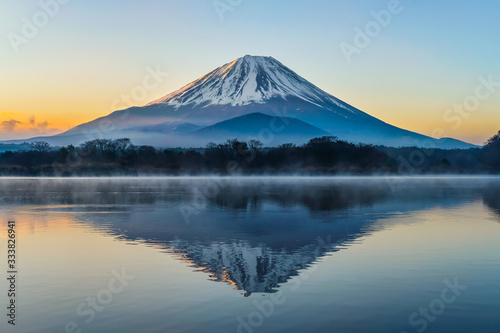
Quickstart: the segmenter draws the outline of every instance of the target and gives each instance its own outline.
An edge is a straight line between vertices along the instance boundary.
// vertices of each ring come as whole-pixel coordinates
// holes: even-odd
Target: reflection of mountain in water
[[[198,270],[210,274],[210,280],[228,282],[247,296],[256,292],[275,292],[278,286],[308,267],[329,252],[337,251],[341,245],[351,242],[374,229],[375,216],[371,215],[375,203],[384,200],[390,191],[385,187],[369,189],[358,186],[334,186],[294,184],[252,184],[244,183],[228,186],[215,197],[207,199],[208,207],[197,215],[193,215],[189,224],[182,219],[179,209],[157,206],[154,210],[130,212],[123,220],[114,219],[112,225],[107,225],[107,231],[127,240],[146,242],[162,248]],[[107,224],[106,219],[92,216],[89,221],[100,227]],[[190,204],[192,197],[190,188],[185,203]]]
[[[206,198],[209,202],[222,208],[233,210],[244,209],[256,209],[261,204],[265,202],[273,202],[283,207],[293,207],[300,205],[307,208],[312,212],[331,211],[345,209],[358,206],[368,206],[384,199],[390,190],[387,186],[363,187],[361,183],[353,186],[345,186],[346,184],[340,183],[335,186],[326,186],[317,181],[305,187],[303,183],[299,182],[281,183],[257,186],[243,183],[233,185],[226,188],[214,197]],[[360,192],[360,185],[364,188]]]
[[[30,209],[39,211],[76,212],[75,216],[80,220],[126,241],[139,241],[160,248],[201,271],[209,274],[211,280],[229,283],[246,295],[257,292],[275,292],[279,286],[326,255],[334,252],[385,226],[380,221],[392,216],[391,223],[399,223],[398,216],[405,216],[410,212],[440,207],[446,209],[482,199],[491,209],[500,215],[500,182],[472,180],[410,180],[395,184],[394,189],[388,186],[386,180],[309,179],[297,180],[233,180],[223,185],[217,195],[206,199],[208,206],[190,217],[191,222],[186,225],[178,207],[193,205],[196,195],[212,185],[210,180],[139,180],[127,180],[42,182],[35,180],[21,182],[7,180],[0,189],[0,206],[23,207],[30,204]]]
[[[270,293],[275,292],[278,285],[285,282],[291,277],[297,275],[298,271],[306,268],[324,254],[327,249],[313,244],[305,246],[292,252],[288,252],[284,247],[281,251],[275,251],[264,245],[255,247],[249,244],[241,242],[227,243],[215,243],[207,245],[199,243],[191,243],[179,240],[171,242],[172,252],[179,254],[181,259],[202,271],[210,274],[211,280],[228,283],[235,286],[235,290],[245,290],[244,296],[248,296],[253,292],[259,292]]]
[[[496,214],[500,217],[500,187],[495,187],[491,186],[493,187],[488,187],[483,193],[483,202]]]

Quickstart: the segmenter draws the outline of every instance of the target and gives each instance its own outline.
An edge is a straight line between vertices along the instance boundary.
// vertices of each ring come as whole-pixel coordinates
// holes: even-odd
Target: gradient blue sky
[[[0,139],[54,133],[107,114],[113,111],[113,102],[123,94],[129,94],[134,86],[140,85],[147,72],[146,67],[160,67],[170,75],[155,89],[150,90],[145,98],[130,104],[142,105],[177,89],[221,65],[246,54],[272,56],[324,90],[356,107],[393,125],[429,135],[436,129],[441,129],[442,136],[450,136],[480,144],[500,129],[500,87],[460,122],[442,119],[447,109],[474,94],[480,75],[500,81],[500,46],[498,42],[500,3],[496,1],[459,1],[401,0],[402,12],[392,17],[392,22],[348,63],[338,46],[343,42],[353,44],[356,26],[362,29],[373,19],[370,12],[387,9],[389,1],[370,0],[364,1],[279,1],[243,0],[220,19],[212,0],[173,1],[89,0],[73,0],[60,7],[59,13],[16,53],[9,42],[9,33],[21,34],[24,16],[29,19],[41,9],[37,0],[12,1],[0,0],[0,131]]]

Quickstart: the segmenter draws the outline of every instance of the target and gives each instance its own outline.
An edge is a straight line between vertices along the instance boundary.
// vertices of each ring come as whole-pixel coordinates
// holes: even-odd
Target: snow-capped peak
[[[334,103],[339,106],[347,109],[346,105],[327,93],[318,88],[304,79],[272,57],[254,56],[246,55],[222,66],[178,90],[147,105],[165,104],[177,107],[189,105],[204,107],[211,105],[225,105],[240,106],[252,103],[264,103],[270,99],[278,97],[286,100],[288,96],[293,96],[320,106],[325,103]]]

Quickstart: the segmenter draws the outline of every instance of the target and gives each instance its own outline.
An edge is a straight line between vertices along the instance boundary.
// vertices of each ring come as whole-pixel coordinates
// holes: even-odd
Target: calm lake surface
[[[2,277],[7,271],[7,221],[16,220],[18,276],[16,290],[17,315],[15,328],[7,324],[8,284],[5,278],[0,280],[1,332],[37,333],[44,332],[246,332],[500,332],[500,178],[473,177],[451,178],[263,178],[26,179],[0,179],[0,254]]]

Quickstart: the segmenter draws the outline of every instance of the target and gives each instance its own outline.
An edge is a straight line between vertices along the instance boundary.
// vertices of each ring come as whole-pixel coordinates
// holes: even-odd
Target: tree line
[[[109,139],[97,139],[88,141],[76,146],[52,147],[46,142],[33,142],[29,150],[15,151],[6,151],[0,154],[0,175],[19,176],[97,176],[120,175],[151,175],[155,174],[176,175],[186,174],[190,175],[211,173],[222,174],[359,174],[430,174],[453,173],[457,174],[500,173],[500,131],[481,148],[449,150],[411,147],[397,148],[350,143],[331,136],[315,138],[303,145],[285,144],[275,147],[263,147],[262,143],[255,140],[243,141],[231,139],[221,143],[209,143],[205,148],[193,149],[167,149],[144,145],[135,145],[127,138],[113,140]]]

